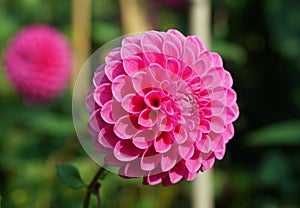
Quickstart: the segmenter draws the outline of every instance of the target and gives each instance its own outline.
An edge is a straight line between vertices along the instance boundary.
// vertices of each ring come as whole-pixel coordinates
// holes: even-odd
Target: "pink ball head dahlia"
[[[32,25],[24,28],[19,32],[15,36],[7,47],[4,57],[4,62],[8,76],[13,84],[25,98],[34,101],[40,101],[52,99],[58,96],[66,87],[70,78],[71,68],[71,51],[67,41],[63,35],[57,30],[49,26],[43,25]]]
[[[216,53],[207,51],[203,43],[195,36],[186,37],[176,30],[170,30],[166,32],[149,31],[140,37],[127,37],[123,39],[121,46],[111,51],[107,56],[104,63],[95,72],[92,87],[87,96],[87,107],[90,113],[89,124],[89,131],[93,138],[93,146],[99,153],[105,155],[105,166],[117,166],[119,175],[128,178],[143,177],[143,184],[155,185],[161,183],[166,186],[176,183],[182,180],[191,180],[195,178],[199,171],[204,171],[212,167],[216,159],[223,159],[227,142],[233,137],[234,131],[233,123],[239,115],[235,92],[232,88],[233,81],[229,72],[224,69],[221,57]]]

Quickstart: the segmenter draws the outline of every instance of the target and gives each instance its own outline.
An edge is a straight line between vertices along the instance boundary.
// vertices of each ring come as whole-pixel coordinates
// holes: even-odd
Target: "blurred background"
[[[241,114],[235,125],[236,133],[233,139],[228,143],[226,155],[222,161],[216,161],[214,172],[214,194],[216,207],[242,208],[300,208],[300,153],[299,149],[300,139],[300,2],[296,0],[212,0],[211,11],[212,38],[211,50],[220,53],[223,58],[225,67],[232,74]],[[24,102],[13,87],[4,72],[3,61],[0,66],[0,191],[2,208],[12,208],[81,207],[85,190],[71,190],[60,181],[56,175],[55,164],[72,164],[78,167],[83,180],[88,184],[98,168],[83,150],[77,138],[73,125],[71,108],[72,102],[71,87],[67,90],[57,100],[41,105]],[[108,173],[102,183],[101,194],[103,207],[147,208],[156,207],[192,207],[192,182],[182,182],[177,185],[166,188],[159,186],[152,187],[140,185],[141,180],[126,180],[112,174]],[[0,42],[1,54],[13,35],[24,26],[34,23],[44,23],[58,28],[72,42],[72,1],[44,0],[0,0]],[[185,35],[190,35],[189,18],[191,2],[187,0],[143,0],[139,2],[146,11],[145,15],[152,28],[157,30],[178,29]],[[119,0],[92,0],[91,5],[91,53],[107,42],[121,36],[123,32]],[[91,207],[97,206],[93,197]]]

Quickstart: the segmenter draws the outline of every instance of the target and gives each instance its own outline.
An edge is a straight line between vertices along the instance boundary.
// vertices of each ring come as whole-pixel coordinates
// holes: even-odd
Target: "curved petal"
[[[112,99],[111,84],[109,83],[104,83],[106,84],[102,84],[97,87],[94,92],[94,99],[97,104],[102,107],[107,101],[112,100]]]
[[[116,144],[119,140],[119,138],[114,134],[113,129],[113,125],[109,125],[101,129],[98,136],[98,140],[101,145],[107,148],[114,148]]]
[[[105,122],[109,123],[110,124],[114,124],[119,118],[124,116],[127,115],[127,112],[125,111],[124,110],[120,104],[120,103],[115,100],[111,100],[107,102],[106,102],[102,108],[101,111],[101,116]]]
[[[186,170],[185,165],[183,160],[180,161],[168,172],[170,181],[174,184],[178,182],[182,179],[185,174]]]
[[[178,144],[182,144],[183,143],[187,140],[188,136],[188,134],[184,126],[182,125],[177,125],[174,130],[173,133],[175,140]]]
[[[114,131],[117,136],[122,139],[128,139],[134,136],[139,130],[133,123],[129,115],[121,117],[115,124],[114,127]]]
[[[138,120],[138,124],[144,127],[151,127],[155,125],[157,120],[157,114],[154,110],[144,109],[139,115]]]
[[[170,170],[174,167],[177,162],[177,152],[175,148],[171,148],[169,151],[162,154],[161,163],[160,163],[162,171],[165,172]]]
[[[105,73],[107,77],[110,81],[112,81],[118,76],[125,74],[125,71],[124,70],[122,61],[118,61],[112,65],[106,65],[105,68]]]
[[[162,133],[158,136],[157,137],[156,139],[155,137],[154,144],[154,149],[155,147],[156,152],[160,153],[164,153],[170,150],[171,147],[173,143],[173,138],[171,133],[168,132],[164,132]]]
[[[133,144],[137,147],[141,149],[146,149],[150,147],[153,143],[154,138],[155,136],[153,131],[151,130],[145,130],[137,133],[133,138]]]
[[[137,148],[132,144],[131,140],[119,140],[115,146],[114,151],[114,155],[118,160],[126,162],[132,161],[139,157],[141,153],[141,150]]]
[[[98,132],[101,130],[99,129],[101,129],[107,125],[107,124],[102,118],[101,113],[101,109],[98,109],[92,113],[89,118],[89,124],[91,128]]]
[[[136,72],[140,70],[142,70],[146,67],[145,66],[142,60],[139,56],[131,56],[123,60],[123,64],[125,72],[130,76],[131,76]]]
[[[134,55],[140,54],[142,51],[141,47],[138,44],[134,43],[125,43],[125,45],[123,40],[122,44],[121,51],[120,51],[122,59],[125,59]],[[126,38],[122,40],[128,39]]]
[[[202,162],[200,158],[200,151],[196,149],[195,148],[194,154],[190,159],[186,160],[185,164],[189,172],[198,172],[201,166],[201,162]]]
[[[121,102],[123,98],[124,97],[129,94],[135,93],[135,92],[132,85],[131,78],[125,75],[121,75],[117,77],[112,81],[112,93],[114,97],[117,101]]]
[[[157,167],[161,160],[162,155],[156,152],[153,147],[148,148],[143,154],[141,158],[141,164],[140,164],[142,169],[146,171],[151,171],[155,169]]]
[[[194,153],[194,148],[193,143],[195,142],[189,141],[187,140],[185,143],[178,146],[178,152],[180,157],[185,160],[189,159]]]
[[[138,71],[140,72],[136,72],[132,77],[132,84],[135,91],[137,93],[142,96],[143,96],[153,87],[155,87],[154,83],[152,81],[151,76],[144,71]]]
[[[127,94],[122,100],[122,106],[127,112],[135,114],[139,113],[143,110],[145,109],[146,105],[142,96],[134,94]]]

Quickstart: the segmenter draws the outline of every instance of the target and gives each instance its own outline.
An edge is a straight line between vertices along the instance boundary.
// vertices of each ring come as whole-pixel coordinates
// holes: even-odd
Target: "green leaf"
[[[71,165],[56,165],[57,173],[62,182],[69,187],[73,189],[78,189],[84,187],[85,185],[81,179],[79,172],[77,168]]]
[[[286,121],[273,124],[269,125],[266,126],[251,132],[246,137],[247,140],[249,145],[253,145],[257,146],[264,145],[299,145],[300,143],[300,120],[288,120],[290,121]]]

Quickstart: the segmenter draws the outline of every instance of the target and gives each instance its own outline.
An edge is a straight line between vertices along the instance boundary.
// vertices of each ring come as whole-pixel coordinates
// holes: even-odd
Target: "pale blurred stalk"
[[[78,75],[83,65],[88,58],[90,54],[91,46],[91,0],[72,0],[72,21],[71,30],[72,38],[73,60],[73,65],[72,84],[71,82],[73,88]],[[86,73],[81,73],[81,76],[86,76],[86,83],[82,83],[81,89],[87,92],[89,85],[89,74],[87,70]],[[81,94],[86,94],[84,93],[78,93]]]
[[[138,32],[143,32],[149,30],[151,27],[147,21],[146,17],[146,13],[144,8],[140,0],[119,0],[121,13],[122,26],[123,32],[124,34],[128,34]]]
[[[210,47],[211,37],[211,31],[210,33],[211,27],[211,4],[210,0],[191,0],[190,15],[190,19],[191,33],[198,36],[205,44],[208,49]],[[196,179],[193,183],[193,208],[214,208],[213,180],[213,168],[204,172],[200,172]]]

